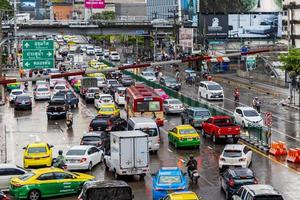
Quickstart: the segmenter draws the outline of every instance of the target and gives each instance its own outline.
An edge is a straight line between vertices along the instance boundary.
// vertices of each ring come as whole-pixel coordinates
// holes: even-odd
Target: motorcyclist
[[[176,69],[175,78],[176,76],[177,81],[179,81],[180,75],[179,69]]]
[[[61,150],[59,150],[58,153],[59,154],[56,159],[54,165],[53,165],[54,167],[63,168],[64,165],[66,165],[66,160],[64,156],[63,155],[63,151]]]
[[[197,160],[193,158],[195,157],[192,155],[190,155],[190,158],[186,165],[187,169],[187,171],[190,178],[192,174],[191,173],[195,170],[197,170]]]
[[[260,101],[258,98],[259,97],[256,97],[253,99],[252,106],[258,111],[256,112],[260,113],[261,102]]]
[[[69,126],[72,126],[73,120],[73,115],[70,109],[67,111],[66,121],[67,125],[70,124],[72,124]]]
[[[235,88],[234,92],[233,96],[234,94],[234,100],[235,102],[239,102],[240,94],[239,89],[237,88]]]

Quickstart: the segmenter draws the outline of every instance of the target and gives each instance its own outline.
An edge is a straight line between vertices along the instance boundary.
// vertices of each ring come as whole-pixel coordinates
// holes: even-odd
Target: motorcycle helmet
[[[60,149],[58,152],[59,155],[62,155],[63,153],[62,149],[61,151]]]

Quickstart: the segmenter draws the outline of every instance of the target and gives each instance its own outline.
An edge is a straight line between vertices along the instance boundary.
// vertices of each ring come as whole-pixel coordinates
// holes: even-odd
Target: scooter
[[[192,183],[197,184],[198,182],[198,180],[200,176],[197,170],[194,170],[191,172],[190,173],[189,179],[190,178]]]
[[[28,83],[27,80],[24,84],[25,90],[28,90]]]
[[[72,128],[73,120],[66,120],[66,124],[69,129]]]

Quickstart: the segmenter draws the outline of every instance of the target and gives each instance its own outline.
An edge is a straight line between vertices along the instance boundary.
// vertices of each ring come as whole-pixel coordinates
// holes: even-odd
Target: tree
[[[300,49],[299,49],[294,48],[289,50],[288,54],[281,54],[279,58],[283,65],[282,64],[282,69],[287,71],[288,72],[291,79],[294,78],[296,78],[299,74],[300,76]]]
[[[104,11],[101,13],[97,13],[92,16],[92,19],[97,20],[115,20],[116,17],[115,12],[111,11]]]
[[[0,10],[7,10],[5,11],[9,10],[12,10],[12,8],[8,1],[6,0],[0,0]]]

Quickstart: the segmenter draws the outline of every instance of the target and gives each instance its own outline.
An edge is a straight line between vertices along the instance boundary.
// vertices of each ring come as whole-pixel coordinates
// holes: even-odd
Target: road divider
[[[273,141],[271,144],[271,149],[270,147],[269,153],[274,156],[283,156],[287,155],[287,151],[286,144],[284,142],[280,141]]]
[[[295,149],[292,148],[288,150],[288,154],[287,159],[288,162],[296,163],[300,163],[300,148],[297,148]]]

